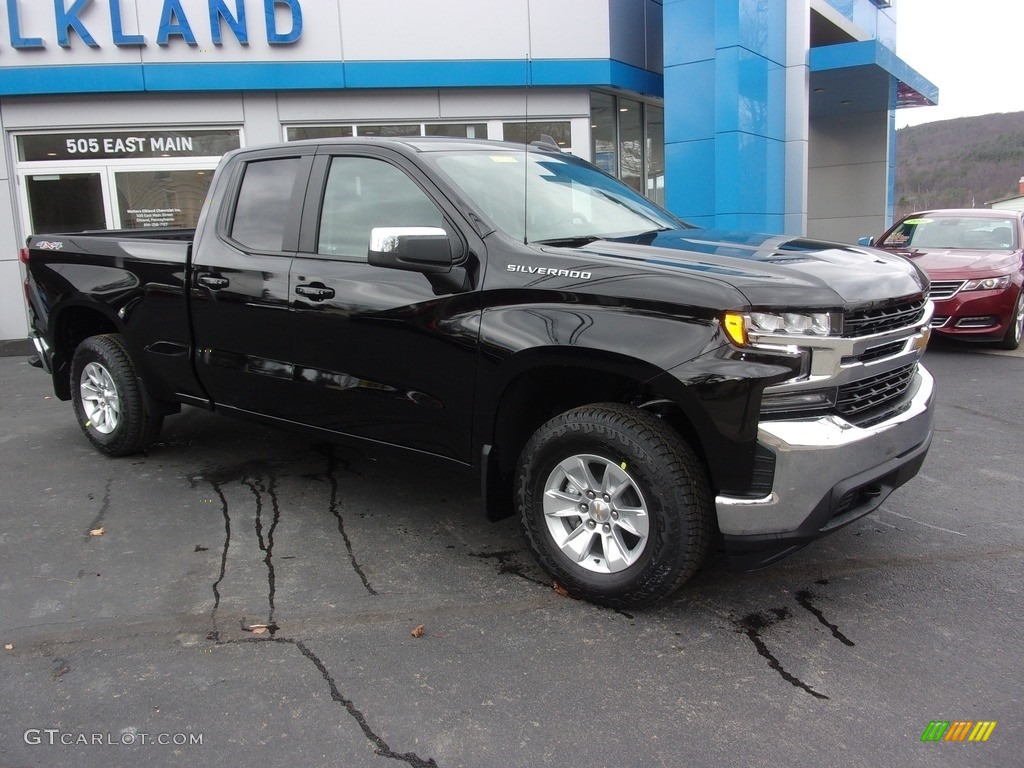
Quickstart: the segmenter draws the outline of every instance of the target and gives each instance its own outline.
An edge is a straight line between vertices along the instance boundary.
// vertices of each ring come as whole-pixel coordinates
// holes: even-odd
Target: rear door
[[[311,179],[300,248],[292,262],[290,303],[295,317],[294,353],[299,421],[334,431],[462,460],[469,461],[470,430],[480,307],[475,281],[479,265],[475,257],[484,247],[461,221],[457,212],[423,173],[398,154],[383,149],[330,147],[317,157]],[[370,266],[366,257],[373,227],[441,227],[456,239],[465,259],[467,281],[460,290],[423,273]]]
[[[234,167],[216,222],[208,222],[194,258],[191,280],[191,299],[195,339],[197,372],[208,394],[217,405],[284,418],[292,418],[294,367],[290,353],[292,343],[289,319],[289,270],[297,245],[301,208],[315,147],[285,147],[247,156]]]

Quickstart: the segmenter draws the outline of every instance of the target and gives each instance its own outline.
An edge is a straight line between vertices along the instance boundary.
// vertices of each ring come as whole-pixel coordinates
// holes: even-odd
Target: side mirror
[[[858,240],[858,245],[863,246],[873,246],[875,243],[875,237],[863,237]]]
[[[457,241],[453,240],[444,229],[435,227],[376,227],[371,230],[368,261],[373,266],[432,274],[450,272],[461,249]]]

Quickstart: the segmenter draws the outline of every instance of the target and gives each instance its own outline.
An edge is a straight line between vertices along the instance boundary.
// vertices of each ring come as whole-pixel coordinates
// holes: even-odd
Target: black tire
[[[516,496],[526,540],[543,568],[573,596],[613,607],[638,607],[664,599],[690,578],[706,558],[713,537],[712,497],[704,463],[670,426],[641,409],[611,403],[582,406],[557,416],[538,429],[523,449],[517,469]]]
[[[1024,323],[1024,289],[1022,289],[1018,296],[1014,309],[1014,313],[1004,336],[996,345],[998,348],[1006,350],[1015,350],[1019,347],[1021,342]]]
[[[132,361],[119,334],[93,336],[82,342],[75,351],[71,367],[71,391],[74,408],[79,424],[89,441],[100,451],[111,456],[122,456],[139,452],[158,438],[162,425],[162,415],[152,413],[147,409]]]

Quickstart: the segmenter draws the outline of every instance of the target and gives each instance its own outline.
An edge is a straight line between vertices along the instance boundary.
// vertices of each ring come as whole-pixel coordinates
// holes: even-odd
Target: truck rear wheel
[[[153,414],[148,410],[130,357],[119,335],[110,334],[91,337],[82,342],[74,352],[71,369],[71,386],[73,405],[81,427],[88,440],[101,452],[114,456],[121,456],[139,452],[157,439],[162,426],[162,416]]]
[[[690,447],[666,424],[643,410],[617,404],[596,404],[573,409],[550,420],[534,434],[522,452],[517,472],[516,490],[523,528],[528,542],[541,565],[574,596],[614,607],[641,606],[665,598],[687,580],[703,562],[710,546],[712,526],[711,494],[704,466]]]

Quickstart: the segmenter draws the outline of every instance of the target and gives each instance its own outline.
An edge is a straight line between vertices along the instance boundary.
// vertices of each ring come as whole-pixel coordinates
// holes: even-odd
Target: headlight
[[[1004,276],[973,280],[966,281],[962,289],[963,291],[980,290],[992,290],[1003,289],[1009,285],[1010,279],[1009,274]]]
[[[739,346],[749,346],[749,335],[765,335],[778,336],[779,343],[786,343],[786,336],[801,337],[823,337],[839,333],[841,329],[841,315],[827,312],[765,312],[758,311],[746,313],[726,312],[723,325],[729,338]]]

